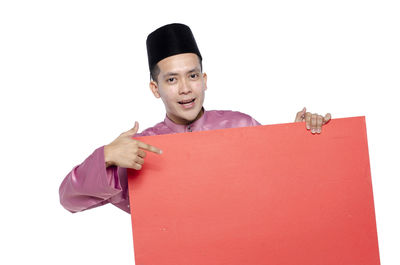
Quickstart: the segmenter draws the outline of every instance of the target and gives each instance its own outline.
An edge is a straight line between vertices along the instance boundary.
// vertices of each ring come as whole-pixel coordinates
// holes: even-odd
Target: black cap
[[[194,53],[198,55],[201,61],[202,58],[191,30],[189,27],[183,24],[175,23],[163,26],[157,29],[148,35],[146,42],[148,57],[149,66],[150,72],[156,64],[163,59],[175,55],[185,53]]]

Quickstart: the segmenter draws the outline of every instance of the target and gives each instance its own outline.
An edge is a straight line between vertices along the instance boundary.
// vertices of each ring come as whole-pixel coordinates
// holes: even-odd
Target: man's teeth
[[[192,102],[196,99],[192,99],[190,100],[183,101],[177,102],[180,104],[187,104]]]

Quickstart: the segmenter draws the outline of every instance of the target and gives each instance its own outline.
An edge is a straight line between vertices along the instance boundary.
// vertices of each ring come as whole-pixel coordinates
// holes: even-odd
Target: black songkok
[[[169,24],[159,28],[149,34],[146,41],[148,57],[149,66],[150,72],[156,64],[163,59],[175,55],[185,53],[193,53],[197,54],[202,61],[202,58],[193,35],[189,27],[183,24],[173,23],[174,24]]]

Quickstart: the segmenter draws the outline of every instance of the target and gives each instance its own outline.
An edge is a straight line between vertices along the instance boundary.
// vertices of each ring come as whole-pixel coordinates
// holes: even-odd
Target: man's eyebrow
[[[168,76],[176,76],[180,74],[172,72],[168,72],[162,76],[164,77],[164,78]]]
[[[186,73],[199,72],[200,72],[200,70],[197,66],[196,68],[194,68],[191,70]]]

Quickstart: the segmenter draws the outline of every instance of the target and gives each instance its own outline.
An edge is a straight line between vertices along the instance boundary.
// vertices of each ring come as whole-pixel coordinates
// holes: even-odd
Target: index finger
[[[144,149],[148,151],[150,151],[154,153],[161,154],[162,152],[162,150],[154,146],[138,141],[138,144],[139,148]]]

